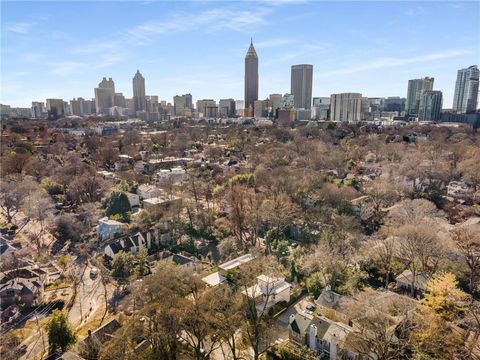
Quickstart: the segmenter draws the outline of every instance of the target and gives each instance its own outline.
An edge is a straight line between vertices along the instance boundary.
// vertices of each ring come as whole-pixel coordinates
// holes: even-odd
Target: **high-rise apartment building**
[[[383,110],[389,112],[397,111],[397,112],[401,113],[405,108],[406,99],[405,98],[397,97],[387,97],[384,101],[384,103]]]
[[[62,99],[47,99],[46,102],[46,108],[48,115],[48,119],[51,120],[55,120],[65,115],[64,108],[64,103]]]
[[[431,120],[435,121],[440,120],[441,113],[442,107],[443,96],[441,91],[435,91],[423,91],[421,97],[420,96],[419,111],[418,116],[419,120]]]
[[[219,116],[224,117],[231,117],[235,116],[236,111],[235,108],[235,100],[231,98],[229,99],[223,99],[219,100],[218,112]]]
[[[146,109],[146,100],[145,79],[141,74],[138,69],[132,80],[133,88],[133,97],[135,109],[135,111],[145,111]]]
[[[317,120],[327,120],[329,119],[330,107],[330,97],[314,97],[313,100],[312,117]]]
[[[250,45],[245,58],[245,67],[244,90],[244,108],[247,109],[254,106],[254,101],[258,100],[259,79],[258,70],[258,57],[254,47],[252,40]]]
[[[458,69],[453,102],[453,110],[457,113],[472,113],[476,111],[479,91],[479,78],[480,72],[477,65],[473,65],[465,69]]]
[[[183,116],[187,114],[185,113],[191,113],[191,111],[193,107],[192,95],[190,94],[185,94],[183,95],[178,95],[174,96],[173,102],[174,106],[174,112],[176,116]]]
[[[333,121],[342,122],[349,121],[357,121],[361,120],[362,114],[362,94],[358,93],[342,93],[338,94],[332,94],[330,98],[330,119]]]
[[[384,107],[384,103],[385,99],[382,97],[369,97],[367,98],[368,100],[369,112],[376,112],[383,111]]]
[[[303,64],[298,65],[293,65],[291,68],[291,92],[294,96],[294,107],[298,109],[302,108],[305,109],[311,109],[312,95],[313,66],[314,65]]]
[[[198,116],[199,118],[203,118],[216,117],[217,115],[218,108],[215,100],[211,99],[205,99],[201,100],[197,100],[197,110]]]
[[[287,108],[293,108],[294,106],[294,95],[292,94],[287,94],[287,93],[282,96],[280,104],[280,107],[284,109]]]
[[[426,77],[419,79],[413,79],[408,81],[407,97],[406,108],[407,115],[418,115],[420,99],[421,95],[423,91],[430,91],[433,89],[434,77]]]
[[[76,99],[75,98],[70,101],[70,108],[72,115],[76,115],[81,116],[85,114],[84,107],[85,100],[82,98],[80,97]]]
[[[45,114],[45,106],[43,102],[32,102],[31,111],[31,117],[36,119],[43,118]]]

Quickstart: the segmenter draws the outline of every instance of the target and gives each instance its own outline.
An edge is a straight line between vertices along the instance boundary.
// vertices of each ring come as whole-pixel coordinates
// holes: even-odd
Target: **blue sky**
[[[93,90],[104,76],[114,78],[117,92],[132,96],[132,76],[139,68],[146,79],[146,92],[171,102],[174,95],[191,92],[195,101],[202,98],[228,98],[243,99],[243,61],[252,35],[259,58],[259,94],[262,99],[272,93],[284,93],[290,91],[290,68],[292,64],[309,63],[314,65],[313,96],[327,96],[336,92],[360,92],[366,96],[406,96],[407,79],[429,76],[435,77],[434,89],[444,91],[444,108],[451,108],[457,69],[480,63],[480,3],[476,1],[466,2],[370,2],[282,1],[170,1],[82,2],[78,1],[28,2],[1,2],[1,103],[28,107],[32,101],[43,101],[47,98],[58,97],[68,101],[74,97],[93,98]]]

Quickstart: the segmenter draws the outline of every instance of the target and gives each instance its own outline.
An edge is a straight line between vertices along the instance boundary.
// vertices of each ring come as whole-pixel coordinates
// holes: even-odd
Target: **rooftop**
[[[251,254],[246,254],[229,261],[219,265],[219,268],[223,270],[228,270],[233,269],[254,259],[253,255]]]
[[[208,284],[208,285],[213,287],[218,285],[222,283],[226,280],[223,276],[218,273],[220,272],[215,272],[201,279],[203,281]]]

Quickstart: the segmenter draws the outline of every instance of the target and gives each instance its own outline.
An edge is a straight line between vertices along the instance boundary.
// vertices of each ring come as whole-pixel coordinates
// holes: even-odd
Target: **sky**
[[[261,1],[50,1],[1,1],[1,104],[29,107],[32,101],[43,101],[47,98],[61,98],[69,100],[75,97],[93,98],[95,88],[103,77],[112,77],[117,91],[132,97],[132,78],[138,68],[146,79],[146,93],[171,102],[175,94],[191,93],[194,100],[228,98],[243,99],[244,58],[252,36],[259,59],[259,98],[266,98],[270,93],[290,93],[290,66],[296,64],[308,63],[314,65],[313,96],[326,96],[340,92],[359,92],[368,97],[385,96],[406,96],[408,79],[430,76],[435,77],[434,90],[444,91],[444,108],[451,108],[457,70],[480,62],[480,2],[423,1],[337,1],[265,0]]]

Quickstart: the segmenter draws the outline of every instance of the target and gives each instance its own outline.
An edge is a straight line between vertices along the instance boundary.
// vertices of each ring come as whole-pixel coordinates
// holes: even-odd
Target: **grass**
[[[68,279],[64,278],[63,279],[59,279],[54,282],[50,284],[45,287],[45,290],[53,290],[61,288],[65,288],[70,286],[73,284]]]
[[[99,307],[89,319],[86,323],[82,324],[78,329],[77,327],[77,335],[80,339],[88,335],[88,330],[93,330],[97,329],[100,325],[101,327],[100,322],[103,316],[104,310],[105,309],[104,305]],[[111,320],[115,316],[112,314],[107,312],[107,313],[103,322],[102,325],[106,323]]]

